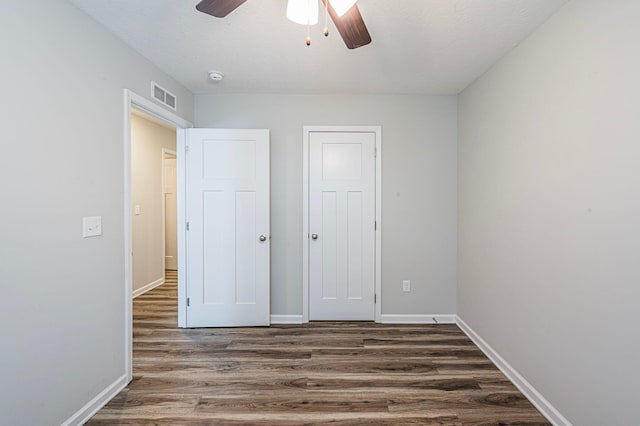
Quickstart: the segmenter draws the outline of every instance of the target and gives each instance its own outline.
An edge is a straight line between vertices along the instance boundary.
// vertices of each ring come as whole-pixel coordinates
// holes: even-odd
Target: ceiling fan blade
[[[346,45],[350,49],[355,49],[371,43],[372,40],[358,7],[356,3],[354,6],[341,17],[339,17],[329,2],[328,9],[329,14]],[[326,0],[322,0],[324,6],[326,6]]]
[[[226,16],[232,12],[247,0],[203,0],[196,5],[196,9],[201,12],[211,15],[218,18],[222,18]]]

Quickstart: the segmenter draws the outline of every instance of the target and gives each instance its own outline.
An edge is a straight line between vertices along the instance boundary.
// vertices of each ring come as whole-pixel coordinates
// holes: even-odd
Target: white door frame
[[[375,322],[381,322],[382,293],[381,288],[381,240],[382,220],[381,213],[382,151],[381,147],[382,130],[381,126],[303,126],[303,231],[302,235],[303,249],[303,269],[302,320],[305,324],[309,322],[309,220],[309,174],[310,170],[309,163],[309,147],[310,133],[315,132],[359,132],[374,133],[376,154],[375,169],[375,219],[376,223],[375,236]]]
[[[176,157],[176,164],[177,162],[177,152],[166,148],[162,148],[161,157],[161,168],[162,172],[161,185],[162,185],[161,192],[162,200],[161,198],[162,212],[162,222],[163,228],[162,233],[163,261],[162,259],[163,269],[163,281],[166,281],[166,213],[166,203],[165,186],[166,182],[165,169],[165,155],[171,155]],[[177,185],[177,179],[176,182]],[[176,199],[177,202],[177,196]]]
[[[127,377],[127,383],[132,380],[132,283],[133,279],[132,254],[132,222],[131,213],[132,209],[131,162],[131,117],[132,109],[137,109],[176,127],[177,139],[177,150],[176,154],[178,171],[178,223],[181,223],[180,211],[184,212],[184,190],[180,190],[185,178],[179,174],[184,172],[184,167],[180,167],[180,160],[185,160],[184,139],[180,140],[184,135],[183,129],[194,127],[192,123],[175,114],[146,98],[124,88],[123,105],[123,147],[124,169],[124,277],[125,289],[124,293],[125,315],[124,327],[125,343],[125,369]],[[180,282],[184,286],[184,266],[179,264],[178,284],[180,289]],[[184,258],[184,246],[181,247],[181,236],[179,231],[178,238],[178,248],[179,260]]]

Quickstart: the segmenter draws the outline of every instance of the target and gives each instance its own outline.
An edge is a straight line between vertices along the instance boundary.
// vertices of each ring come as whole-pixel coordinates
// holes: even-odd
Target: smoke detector
[[[219,82],[223,80],[224,76],[224,75],[222,72],[218,71],[209,71],[208,76],[209,80],[210,80],[213,82]]]

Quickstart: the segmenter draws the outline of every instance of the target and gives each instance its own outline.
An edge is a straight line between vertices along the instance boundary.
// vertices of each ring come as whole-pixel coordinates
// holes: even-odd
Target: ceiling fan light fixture
[[[287,18],[293,22],[304,25],[314,25],[318,23],[319,9],[318,0],[288,0],[287,9]]]
[[[357,0],[328,0],[335,11],[337,15],[341,17],[343,15],[354,6],[357,2]]]

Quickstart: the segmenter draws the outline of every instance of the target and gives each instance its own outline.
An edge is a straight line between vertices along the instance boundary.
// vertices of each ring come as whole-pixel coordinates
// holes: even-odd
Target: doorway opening
[[[176,183],[173,189],[171,203],[175,202],[176,227],[180,220],[181,205],[184,195],[180,189],[180,164],[184,158],[183,145],[180,138],[183,130],[194,126],[189,122],[138,94],[125,89],[123,116],[124,192],[124,252],[125,280],[124,302],[125,368],[128,383],[132,380],[133,298],[164,283],[167,278],[165,270],[167,250],[165,175],[165,158],[173,155]],[[177,230],[175,253],[177,273],[172,272],[171,277],[175,285],[179,285],[185,279],[180,275],[182,270],[179,245],[180,237]]]
[[[166,269],[177,271],[177,228],[176,215],[177,211],[176,162],[176,127],[134,108],[131,115],[131,200],[133,207],[131,212],[132,230],[133,272],[132,297],[137,297],[166,283]],[[170,264],[167,268],[167,259]]]

